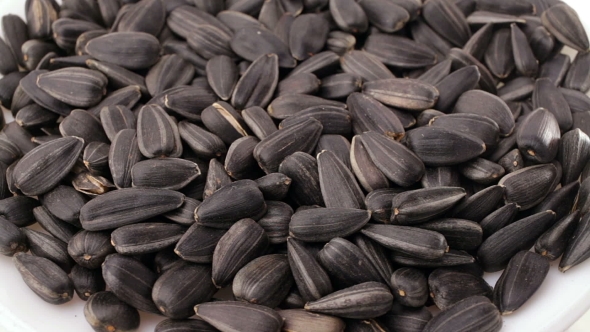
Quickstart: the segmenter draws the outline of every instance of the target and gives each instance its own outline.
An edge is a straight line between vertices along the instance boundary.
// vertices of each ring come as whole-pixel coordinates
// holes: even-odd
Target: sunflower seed
[[[21,79],[25,77],[27,74],[23,72],[13,72],[3,76],[0,80],[0,103],[6,108],[11,108],[11,111],[18,111],[19,107],[12,107],[13,98],[18,87]],[[24,99],[28,99],[28,95],[27,97]]]
[[[204,320],[215,327],[228,331],[236,332],[241,330],[264,331],[279,331],[283,324],[283,318],[275,311],[267,307],[259,305],[235,301],[219,301],[196,305],[194,310],[198,317]]]
[[[188,62],[177,55],[164,55],[150,70],[146,76],[146,85],[148,90],[152,96],[158,95],[164,91],[174,87],[187,84],[193,79],[194,73],[194,67]]]
[[[345,327],[345,324],[343,320],[339,318],[327,315],[308,312],[300,309],[291,309],[289,310],[282,310],[278,312],[284,320],[283,329],[290,331],[297,332],[310,331],[316,329],[328,332],[336,332],[343,331]]]
[[[522,250],[527,250],[532,247],[538,237],[553,225],[556,214],[552,211],[544,211],[519,220],[499,230],[486,239],[479,248],[477,255],[485,272],[492,272],[501,270],[507,265],[509,260],[517,253]]]
[[[480,79],[479,84],[482,90],[495,94],[497,91],[496,87],[496,83],[493,77],[488,68],[475,58],[469,54],[462,50],[457,48],[452,48],[449,52],[448,56],[452,61],[452,69],[456,70],[463,67],[473,65],[477,66],[480,73]]]
[[[542,284],[550,268],[549,261],[540,255],[532,252],[521,251],[512,258],[496,284],[493,295],[495,304],[503,315],[507,315],[512,313],[523,305],[527,301],[528,301]]]
[[[233,292],[236,298],[240,300],[273,308],[282,302],[288,293],[293,283],[293,278],[290,272],[289,264],[286,255],[278,254],[259,257],[253,260],[245,266],[237,273],[232,286]]]
[[[443,213],[451,208],[460,200],[465,196],[465,192],[463,188],[447,187],[437,187],[433,188],[419,189],[400,193],[393,197],[392,206],[393,211],[390,222],[402,225],[411,225],[429,220]]]
[[[271,173],[255,180],[259,188],[263,195],[266,200],[276,201],[283,200],[287,196],[290,186],[292,182],[292,179],[285,175],[281,173]]]
[[[27,128],[34,128],[46,126],[55,126],[56,122],[60,115],[47,110],[36,104],[32,104],[27,106],[26,106],[20,110],[14,120],[21,126]]]
[[[417,227],[424,229],[435,231],[442,234],[445,238],[450,247],[459,250],[475,250],[482,242],[482,228],[478,223],[462,219],[444,218],[420,224]]]
[[[568,5],[559,3],[553,6],[544,11],[541,16],[541,20],[546,29],[561,42],[579,51],[584,52],[588,51],[590,48],[590,44],[584,28],[581,23],[577,13]]]
[[[58,239],[62,241],[67,243],[79,229],[75,226],[65,222],[52,215],[45,207],[40,206],[33,209],[33,213],[35,218],[43,228],[49,233]]]
[[[292,238],[287,239],[289,264],[294,277],[295,282],[304,300],[316,300],[328,294],[332,293],[332,285],[326,273],[316,260],[311,251],[302,243]]]
[[[153,287],[152,296],[156,305],[162,314],[175,319],[188,318],[194,314],[193,305],[205,302],[211,299],[216,290],[211,280],[211,269],[209,266],[187,263],[183,263],[163,273],[156,281]],[[178,294],[184,294],[180,298]]]
[[[23,227],[23,231],[26,236],[30,251],[33,255],[46,258],[53,262],[67,273],[69,273],[74,263],[73,259],[68,255],[67,248],[67,244],[57,239],[50,235],[29,229]]]
[[[396,302],[395,301],[392,310],[386,314],[381,319],[386,327],[394,331],[407,332],[421,332],[432,317],[432,315],[426,307],[412,308],[402,305]]]
[[[392,225],[367,225],[361,232],[378,243],[391,250],[404,254],[424,259],[436,259],[443,256],[448,247],[445,238],[440,234],[436,232],[412,227]],[[408,240],[410,238],[414,239],[411,244]]]
[[[2,17],[2,23],[3,37],[6,43],[10,48],[12,52],[14,57],[20,65],[24,67],[25,63],[23,59],[23,54],[21,48],[24,43],[29,40],[28,27],[21,17],[16,15],[11,14],[7,14]]]
[[[393,300],[393,296],[387,287],[383,284],[376,282],[366,282],[333,293],[315,301],[309,302],[305,305],[305,310],[338,316],[346,318],[363,319],[374,318],[382,315],[391,309]]]
[[[405,9],[394,2],[391,2],[379,0],[364,0],[359,3],[366,14],[370,23],[384,32],[388,32],[390,33],[395,32],[403,28],[410,19],[410,15]]]
[[[344,237],[353,234],[364,226],[370,220],[370,215],[367,211],[350,208],[319,208],[297,212],[292,217],[289,226],[289,234],[296,239],[307,242],[325,242],[337,237]],[[338,220],[338,223],[334,223],[333,220]]]
[[[417,18],[414,23],[410,27],[411,35],[414,40],[419,43],[431,48],[436,54],[438,59],[444,59],[449,52],[452,46],[446,39],[442,37],[437,33],[425,22],[423,18]],[[417,3],[414,1],[405,1],[411,3]]]
[[[340,61],[343,72],[355,75],[363,79],[363,81],[367,82],[385,79],[396,78],[386,66],[374,55],[365,51],[353,50],[343,55]]]
[[[468,331],[472,328],[483,331],[500,331],[503,323],[498,309],[493,305],[489,299],[483,296],[473,296],[458,302],[442,312],[427,323],[424,329],[425,332],[439,331],[448,328],[454,331]]]
[[[349,52],[353,50],[356,43],[356,38],[352,34],[340,31],[332,31],[328,34],[328,38],[326,42],[326,47],[327,49],[336,53],[340,55],[344,55]]]
[[[85,204],[80,211],[80,221],[85,229],[94,231],[115,228],[139,222],[175,209],[181,206],[184,201],[184,195],[180,193],[168,190],[160,189],[132,189],[122,189],[107,193],[96,198]],[[136,195],[141,195],[142,199],[138,200]],[[144,209],[149,206],[151,209]]]
[[[127,330],[137,329],[140,324],[140,317],[137,309],[120,300],[116,295],[111,292],[104,291],[96,293],[89,297],[84,307],[84,316],[91,326],[96,330],[108,329],[109,327],[118,329]]]
[[[177,157],[181,155],[182,151],[182,146],[180,139],[179,131],[177,125],[165,111],[160,107],[156,105],[147,105],[141,108],[137,121],[137,139],[140,151],[148,158],[153,158],[165,156],[172,157]]]
[[[413,268],[400,268],[393,273],[391,277],[392,290],[398,301],[405,306],[414,307],[422,307],[426,302],[428,298],[428,286],[426,276],[420,270]]]
[[[563,254],[570,239],[575,231],[580,219],[580,215],[578,211],[574,211],[558,221],[542,235],[537,240],[534,247],[535,252],[550,260],[554,260],[558,258]]]
[[[29,248],[27,238],[24,232],[17,226],[11,222],[4,218],[0,218],[0,228],[2,231],[0,237],[0,254],[7,256],[12,256],[20,252],[26,252]]]
[[[381,281],[379,273],[360,249],[351,242],[341,238],[334,238],[327,243],[324,247],[317,255],[317,259],[324,268],[334,283],[339,288],[350,287],[357,284],[372,281]]]
[[[20,81],[20,88],[35,102],[41,106],[52,111],[61,115],[66,116],[71,112],[71,107],[63,102],[54,98],[42,89],[37,85],[37,81],[41,74],[47,73],[47,71],[40,71],[36,70],[31,72]],[[15,96],[19,90],[15,91]]]
[[[132,258],[118,254],[113,254],[107,256],[102,266],[103,276],[107,286],[118,298],[127,303],[140,310],[155,313],[160,313],[152,299],[152,290],[158,276],[139,261]],[[131,282],[134,280],[140,280],[143,282]]]
[[[409,148],[428,166],[448,166],[458,164],[475,158],[486,151],[486,145],[482,140],[474,136],[440,127],[421,127],[412,130],[406,133],[406,142]],[[441,140],[442,137],[446,138],[444,144]]]
[[[260,219],[266,212],[266,206],[262,194],[254,182],[250,180],[240,180],[227,185],[218,190],[206,199],[195,211],[195,220],[200,224],[208,227],[228,229],[236,222],[241,219],[246,218]]]
[[[495,34],[493,24],[488,23],[475,32],[462,48],[467,53],[471,55],[481,62],[485,55],[491,47],[490,42],[492,41]]]
[[[24,193],[28,195],[34,196],[45,193],[54,187],[57,183],[63,179],[72,168],[82,150],[84,144],[82,139],[74,137],[64,137],[64,138],[49,142],[32,150],[20,160],[14,169],[13,175],[15,180],[15,185]],[[54,162],[61,159],[61,162]]]
[[[483,232],[483,237],[487,238],[499,230],[513,222],[518,212],[518,206],[514,203],[510,203],[499,208],[482,219],[479,223],[481,225]]]
[[[211,87],[220,98],[225,101],[230,98],[238,80],[238,71],[237,67],[231,58],[225,55],[219,55],[210,59],[207,63],[206,69],[208,82]]]
[[[69,186],[59,185],[50,191],[41,196],[40,195],[40,200],[44,207],[54,216],[64,221],[79,227],[79,221],[80,209],[85,205],[87,201],[86,197]]]
[[[289,196],[300,205],[324,205],[319,182],[319,174],[316,159],[304,152],[296,152],[285,158],[283,162],[279,166],[278,171],[292,179],[291,185],[289,189]]]
[[[278,201],[267,201],[267,213],[258,222],[265,230],[271,244],[276,244],[285,243],[289,234],[289,223],[293,214],[293,209],[285,203]]]
[[[440,258],[435,260],[428,260],[414,257],[395,252],[391,253],[390,257],[393,263],[411,267],[428,268],[449,267],[475,263],[475,258],[464,251],[460,251],[451,249]]]
[[[351,172],[331,151],[322,151],[317,155],[319,173],[320,187],[327,207],[360,208],[364,208],[364,196],[359,186]]]
[[[559,264],[559,269],[561,272],[565,272],[584,261],[588,258],[589,247],[588,240],[588,226],[590,218],[588,214],[585,214],[578,223],[572,236],[568,239],[566,248]]]
[[[270,117],[268,113],[258,106],[254,106],[246,109],[242,111],[242,114],[244,121],[253,133],[261,140],[277,130],[276,126]]]
[[[473,89],[477,86],[480,76],[478,68],[475,66],[468,66],[457,70],[439,81],[435,86],[439,93],[439,98],[436,104],[435,108],[443,112],[447,112],[451,110],[456,102],[466,92]]]
[[[215,103],[211,106],[206,108],[201,115],[202,122],[209,131],[216,135],[228,145],[237,139],[248,135],[247,126],[239,113],[229,104],[220,101]]]
[[[92,270],[84,268],[79,265],[75,265],[72,269],[70,273],[70,278],[72,281],[76,293],[82,300],[86,301],[93,295],[99,292],[103,292],[105,288],[105,284],[100,270]]]
[[[132,70],[147,68],[155,64],[159,58],[160,48],[159,41],[151,35],[141,32],[118,32],[108,34],[94,39],[89,42],[86,47],[86,51],[97,60],[111,63]]]
[[[440,0],[436,0],[424,5],[422,9],[422,14],[427,23],[436,31],[455,46],[462,47],[467,42],[471,35],[465,16],[454,3]]]
[[[242,109],[254,106],[266,107],[271,100],[273,94],[278,82],[278,59],[276,55],[262,55],[253,62],[238,82],[233,92],[232,99],[232,103],[237,109]]]
[[[480,184],[489,185],[495,182],[505,174],[505,169],[500,165],[482,158],[478,158],[461,166],[460,171],[462,175],[471,180],[475,182]]]
[[[564,88],[576,90],[586,93],[590,90],[590,80],[588,77],[590,74],[588,68],[590,65],[590,55],[588,55],[588,52],[579,52],[576,56],[569,69],[563,83]]]
[[[368,193],[378,189],[389,187],[389,183],[384,174],[380,171],[372,160],[363,143],[360,136],[354,136],[350,150],[350,160],[351,168],[359,183]]]
[[[437,102],[439,95],[438,90],[432,85],[413,79],[384,79],[365,83],[363,87],[363,92],[383,103],[390,106],[419,111],[433,107]]]
[[[54,263],[47,259],[42,257],[38,257],[22,253],[18,253],[14,255],[13,261],[21,276],[29,288],[45,301],[51,304],[61,304],[71,301],[74,292],[73,285],[65,272]]]
[[[135,130],[131,129],[121,129],[113,138],[109,153],[109,168],[115,185],[119,188],[126,188],[131,186],[132,181],[131,174],[131,170],[134,165],[142,159],[138,144]]]
[[[65,117],[59,126],[60,133],[65,137],[75,137],[81,139],[87,147],[89,143],[94,142],[108,143],[109,140],[104,131],[99,120],[89,112],[82,110],[73,110],[69,116]]]
[[[201,263],[208,263],[212,262],[214,249],[220,239],[226,232],[227,230],[210,228],[197,224],[193,224],[180,239],[176,245],[174,252],[183,259],[190,262]]]
[[[353,128],[354,132],[358,135],[368,131],[373,131],[390,137],[396,139],[403,137],[405,131],[398,117],[378,101],[370,96],[359,93],[352,93],[347,100],[347,105],[351,112]]]
[[[289,36],[289,45],[293,58],[301,61],[305,60],[321,51],[325,44],[328,37],[329,29],[329,24],[327,20],[320,15],[314,14],[302,14],[304,15],[297,16],[291,25]],[[309,38],[310,32],[313,31],[313,38]]]
[[[491,297],[493,289],[487,282],[480,277],[467,273],[458,272],[445,269],[437,269],[428,276],[428,283],[431,295],[437,307],[444,311],[448,309],[460,301],[473,296],[482,296]]]
[[[87,195],[93,196],[100,195],[105,193],[116,187],[111,181],[101,176],[95,176],[87,172],[83,172],[76,175],[72,181],[72,186],[78,191]]]
[[[539,108],[528,116],[519,127],[517,133],[517,143],[520,151],[525,158],[541,163],[545,163],[554,159],[558,152],[560,136],[560,130],[558,122],[552,113],[543,108]]]
[[[375,56],[386,65],[402,68],[419,68],[436,64],[437,60],[436,54],[427,47],[415,42],[408,38],[393,36],[382,34],[373,34],[368,37],[363,49]]]
[[[487,11],[482,11],[478,10],[471,13],[467,16],[467,21],[469,25],[483,25],[491,23],[496,25],[516,23],[523,24],[528,22],[524,19],[517,16],[506,14],[498,13]]]
[[[255,258],[261,255],[268,245],[268,238],[263,228],[251,219],[242,219],[236,223],[222,236],[217,245],[213,254],[213,281],[216,287],[222,287],[228,284],[240,269]],[[227,255],[228,252],[239,252],[239,255]]]
[[[166,319],[157,324],[154,331],[157,332],[172,332],[186,330],[186,329],[195,331],[196,332],[214,332],[219,331],[203,320],[199,319],[188,319],[182,320],[170,319]]]
[[[445,187],[460,187],[459,174],[454,168],[448,167],[435,167],[433,168],[426,168],[424,175],[421,180],[421,183],[424,188]]]
[[[553,114],[558,123],[561,130],[566,131],[570,129],[572,125],[571,113],[569,105],[563,95],[557,87],[555,87],[549,79],[538,79],[535,83],[535,88],[533,92],[533,109],[544,108]]]
[[[524,163],[522,155],[518,149],[514,149],[509,152],[505,155],[498,161],[498,165],[502,166],[505,170],[507,174],[518,170],[524,167]]]
[[[531,96],[534,89],[534,82],[532,78],[521,76],[523,77],[518,77],[507,82],[506,82],[504,86],[498,90],[498,97],[499,97],[506,102],[511,101],[517,101],[521,100],[526,99]]]

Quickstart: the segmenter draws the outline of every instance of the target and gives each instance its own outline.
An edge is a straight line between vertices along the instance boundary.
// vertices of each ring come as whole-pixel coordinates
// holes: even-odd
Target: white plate
[[[502,332],[553,332],[564,331],[580,318],[590,307],[590,259],[582,264],[573,268],[564,274],[557,270],[558,261],[553,262],[547,278],[539,290],[525,305],[512,315],[503,317],[504,325]],[[76,295],[74,300],[66,304],[57,306],[46,303],[36,296],[24,283],[9,257],[0,256],[0,332],[35,332],[92,331],[83,314],[83,302]],[[11,13],[24,17],[24,0],[0,0],[0,15]],[[566,0],[579,14],[585,24],[587,31],[590,31],[590,4],[585,0]],[[151,332],[162,318],[156,315],[141,313],[140,332]],[[486,274],[485,280],[493,286],[501,274],[500,273]],[[12,119],[9,113],[5,112],[8,122]]]

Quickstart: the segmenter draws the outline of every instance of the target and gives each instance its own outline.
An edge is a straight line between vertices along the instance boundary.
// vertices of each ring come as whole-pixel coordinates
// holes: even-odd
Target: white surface
[[[558,261],[553,262],[546,280],[534,296],[521,308],[512,315],[503,317],[504,325],[502,332],[557,332],[566,330],[588,311],[590,307],[590,259],[584,263],[573,268],[564,274],[557,270]],[[24,283],[9,257],[0,256],[0,332],[24,332],[93,331],[84,319],[83,310],[84,302],[77,298],[66,304],[57,306],[46,303],[36,296]],[[12,13],[24,16],[24,0],[0,0],[0,15]],[[585,0],[566,0],[579,14],[585,23],[587,30],[590,25],[590,4]],[[162,318],[155,315],[142,313],[140,332],[153,331],[154,327]],[[590,331],[590,315],[586,315],[568,331],[571,332],[581,332]],[[501,273],[487,274],[485,279],[493,286]]]

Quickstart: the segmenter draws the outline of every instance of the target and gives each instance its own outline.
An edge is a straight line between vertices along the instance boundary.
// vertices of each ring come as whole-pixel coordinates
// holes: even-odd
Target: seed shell
[[[423,272],[414,268],[398,268],[391,276],[391,280],[392,290],[398,302],[408,307],[414,307],[418,308],[423,306],[426,302],[429,296],[427,279]]]
[[[195,312],[197,316],[213,326],[224,331],[231,332],[236,332],[245,330],[258,331],[279,331],[283,324],[283,318],[275,311],[267,307],[259,305],[235,301],[219,301],[200,304],[195,307]]]
[[[433,231],[425,230],[413,227],[393,225],[375,225],[367,225],[361,232],[378,243],[391,250],[404,254],[424,259],[433,260],[442,257],[448,248],[447,243],[443,235]],[[407,239],[413,239],[411,242]]]
[[[65,272],[53,262],[46,258],[26,254],[21,252],[14,254],[13,261],[22,278],[29,288],[43,300],[51,304],[57,305],[69,302],[72,298],[74,290],[73,285]]]

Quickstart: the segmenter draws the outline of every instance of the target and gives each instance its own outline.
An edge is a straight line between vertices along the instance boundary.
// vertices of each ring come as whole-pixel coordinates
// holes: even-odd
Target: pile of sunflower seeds
[[[12,14],[1,17],[4,38],[0,43],[0,101],[16,120],[3,126],[0,142],[0,253],[11,256],[25,283],[44,301],[58,305],[72,300],[74,292],[86,302],[84,315],[95,331],[134,331],[140,327],[139,310],[164,316],[156,331],[336,332],[341,331],[500,331],[504,314],[511,314],[530,299],[546,278],[551,260],[558,260],[562,273],[590,257],[590,81],[590,43],[576,12],[560,0],[358,0],[62,0],[26,0],[26,21]],[[504,270],[493,288],[482,277],[483,273]],[[229,289],[235,301],[219,300],[215,295],[220,288]],[[573,60],[560,52],[565,46],[579,51]],[[429,306],[442,310],[433,317]]]

